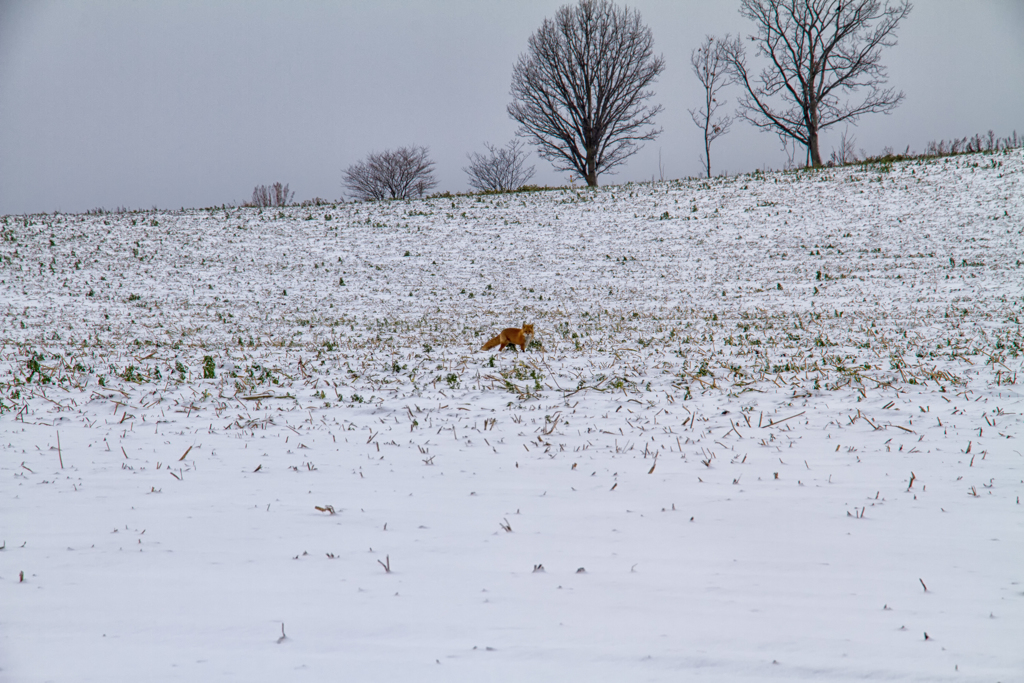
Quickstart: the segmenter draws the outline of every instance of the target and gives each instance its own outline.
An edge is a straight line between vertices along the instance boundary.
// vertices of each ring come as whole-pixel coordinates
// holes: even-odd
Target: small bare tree
[[[849,135],[848,129],[842,133],[840,141],[840,147],[832,151],[829,165],[834,166],[841,166],[859,161],[855,151],[856,140],[855,137]]]
[[[294,198],[294,191],[290,191],[288,185],[277,182],[270,186],[260,185],[255,187],[249,205],[257,207],[271,207],[286,206],[290,204]]]
[[[480,191],[511,191],[525,185],[534,174],[534,167],[525,168],[524,164],[529,153],[523,149],[524,142],[512,139],[505,148],[498,148],[488,143],[484,143],[489,154],[472,153],[467,155],[471,164],[463,169],[469,177],[470,186]]]
[[[756,76],[748,72],[744,48],[739,37],[725,44],[725,54],[734,78],[746,91],[737,114],[757,127],[797,141],[806,147],[809,165],[820,166],[819,135],[822,129],[844,121],[852,122],[867,113],[890,113],[904,99],[904,93],[881,87],[888,78],[880,60],[882,49],[896,44],[895,30],[912,9],[910,2],[902,0],[894,6],[875,0],[741,0],[741,14],[755,23],[757,33],[748,37],[757,47],[757,52],[771,63]],[[862,87],[870,89],[863,101],[854,103],[840,98],[840,93],[850,93]]]
[[[700,159],[707,177],[711,178],[710,148],[713,141],[730,130],[732,119],[727,115],[716,117],[717,110],[726,104],[726,100],[718,101],[719,91],[731,81],[729,67],[723,47],[731,39],[727,33],[724,40],[718,40],[712,36],[707,36],[701,46],[692,51],[691,56],[692,70],[704,88],[705,99],[703,107],[688,110],[695,125],[704,132],[704,153]]]
[[[381,153],[370,153],[365,160],[349,166],[343,173],[343,183],[356,199],[365,200],[406,199],[423,196],[428,190],[436,186],[437,182],[433,174],[434,163],[429,157],[429,150],[425,147],[402,147],[395,150],[387,150]]]
[[[549,161],[560,171],[568,171],[586,180],[588,186],[597,186],[599,173],[610,171],[638,151],[641,142],[655,139],[662,130],[652,128],[654,118],[662,109],[661,105],[649,106],[645,103],[654,93],[648,89],[665,67],[664,57],[653,55],[653,38],[650,29],[643,24],[639,11],[618,7],[608,0],[579,0],[578,4],[561,6],[553,20],[547,19],[529,39],[527,52],[520,56],[513,70],[511,93],[513,100],[507,107],[508,114],[521,125],[517,134],[536,146],[539,156]]]

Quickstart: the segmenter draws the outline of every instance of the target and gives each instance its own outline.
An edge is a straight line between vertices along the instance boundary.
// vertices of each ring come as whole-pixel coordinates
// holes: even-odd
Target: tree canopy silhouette
[[[740,14],[754,22],[757,32],[749,37],[759,55],[770,63],[756,75],[748,71],[743,44],[739,37],[725,43],[725,54],[736,81],[746,89],[737,114],[759,128],[776,132],[783,140],[791,139],[805,145],[811,165],[820,167],[819,132],[827,127],[871,113],[890,113],[904,99],[904,93],[881,87],[887,81],[887,72],[881,61],[882,49],[896,44],[895,30],[913,7],[907,0],[891,6],[878,0],[741,0]],[[869,88],[866,98],[859,102],[852,102],[839,95],[851,93],[860,88]]]
[[[513,100],[507,107],[508,114],[520,124],[517,134],[535,146],[539,156],[549,161],[560,171],[569,171],[584,179],[589,186],[597,186],[599,173],[610,171],[637,152],[642,142],[655,139],[662,130],[653,128],[653,120],[663,107],[646,103],[654,94],[649,88],[666,66],[663,57],[653,55],[653,38],[650,29],[643,24],[639,11],[618,7],[607,0],[580,0],[577,5],[564,5],[529,38],[527,52],[521,55],[513,70],[511,89]]]
[[[402,147],[395,150],[387,150],[383,152],[369,154],[365,160],[349,166],[343,173],[343,182],[355,198],[363,200],[408,199],[416,196],[421,197],[430,189],[436,186],[437,182],[433,174],[434,163],[429,156],[429,150],[425,147]]]

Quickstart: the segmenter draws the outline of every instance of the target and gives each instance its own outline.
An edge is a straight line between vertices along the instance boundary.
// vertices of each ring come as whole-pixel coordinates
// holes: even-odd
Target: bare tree
[[[520,56],[514,68],[510,93],[513,98],[506,111],[521,125],[517,134],[536,146],[539,156],[551,162],[558,171],[568,171],[586,180],[588,186],[597,186],[599,173],[610,171],[638,151],[640,143],[656,138],[662,130],[652,128],[654,118],[662,109],[661,105],[649,106],[645,103],[655,93],[647,89],[664,69],[664,57],[652,55],[653,33],[642,23],[639,11],[619,8],[607,0],[580,0],[576,6],[564,5],[556,12],[554,20],[545,19],[541,27],[528,39],[528,51]]]
[[[395,150],[387,150],[381,153],[370,153],[365,160],[349,166],[343,173],[343,182],[355,198],[363,200],[406,199],[423,196],[428,190],[436,186],[437,182],[433,174],[434,163],[429,157],[429,150],[425,147],[402,147]]]
[[[294,198],[294,191],[290,191],[288,185],[277,182],[270,186],[260,185],[255,187],[249,205],[257,207],[269,207],[286,206],[290,204]]]
[[[471,163],[463,169],[469,177],[469,184],[476,189],[482,191],[511,191],[523,186],[533,175],[535,171],[534,167],[524,168],[525,161],[529,153],[523,150],[523,142],[513,139],[502,149],[485,142],[488,154],[471,153],[467,155]]]
[[[728,33],[723,41],[707,35],[702,45],[691,52],[691,64],[693,71],[705,90],[705,102],[702,108],[688,110],[696,126],[703,130],[705,151],[700,158],[707,177],[711,179],[710,147],[713,140],[729,131],[732,121],[731,117],[727,115],[716,117],[717,110],[726,104],[726,100],[718,101],[718,93],[730,80],[730,72],[724,48],[730,39]]]
[[[740,14],[756,23],[757,33],[748,37],[757,47],[757,53],[771,62],[755,77],[748,71],[743,46],[739,37],[726,44],[725,53],[734,77],[746,90],[737,114],[757,127],[797,141],[806,147],[810,165],[820,166],[819,135],[821,130],[844,121],[854,122],[862,115],[870,113],[890,113],[904,99],[904,93],[881,87],[888,78],[880,60],[882,49],[896,44],[895,30],[913,7],[907,0],[891,6],[878,0],[741,0]],[[869,88],[868,96],[856,103],[840,98],[840,93],[847,95],[862,87]]]

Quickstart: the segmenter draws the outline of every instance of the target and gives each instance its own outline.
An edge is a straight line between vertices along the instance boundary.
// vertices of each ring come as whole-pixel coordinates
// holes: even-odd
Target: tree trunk
[[[819,141],[818,132],[815,130],[810,132],[808,139],[807,146],[810,157],[810,165],[816,168],[822,166],[819,150]]]
[[[585,178],[589,187],[598,187],[596,164],[596,149],[589,148],[587,149],[586,172],[587,170]]]

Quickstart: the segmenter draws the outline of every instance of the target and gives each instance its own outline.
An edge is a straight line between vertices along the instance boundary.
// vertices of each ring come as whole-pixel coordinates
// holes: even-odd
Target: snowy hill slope
[[[780,679],[1013,680],[1024,672],[1024,507],[1022,312],[1024,308],[1024,154],[1015,151],[891,164],[587,189],[332,206],[0,218],[0,598],[0,680],[202,679],[521,680],[551,675],[583,680]],[[478,351],[485,339],[524,320],[536,324],[543,347],[523,353]]]

